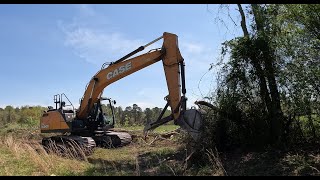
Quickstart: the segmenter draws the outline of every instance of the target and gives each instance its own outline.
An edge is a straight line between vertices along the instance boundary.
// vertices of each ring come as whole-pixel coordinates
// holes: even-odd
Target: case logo
[[[132,68],[131,63],[132,62],[128,62],[128,63],[122,66],[121,66],[113,71],[112,71],[107,74],[107,78],[108,80],[119,75],[120,74],[121,74],[127,71]]]
[[[50,128],[49,127],[49,125],[47,124],[41,124],[41,128],[44,129]]]

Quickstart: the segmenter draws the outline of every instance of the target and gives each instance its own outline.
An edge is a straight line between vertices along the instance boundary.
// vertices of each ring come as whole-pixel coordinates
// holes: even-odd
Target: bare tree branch
[[[238,6],[242,21],[241,19],[241,26],[244,33],[244,36],[249,36],[249,35],[246,25],[246,20],[244,12],[240,4],[237,4]]]

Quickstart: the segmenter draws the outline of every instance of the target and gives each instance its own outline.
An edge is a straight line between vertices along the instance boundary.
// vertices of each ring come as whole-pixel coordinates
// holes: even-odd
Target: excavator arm
[[[186,100],[185,96],[186,90],[185,90],[184,67],[184,60],[180,52],[178,45],[178,39],[177,35],[165,32],[162,36],[144,46],[142,46],[120,59],[110,64],[107,68],[103,68],[93,76],[88,85],[82,98],[79,110],[77,112],[77,118],[84,120],[88,119],[90,112],[94,105],[96,103],[100,100],[103,90],[109,85],[123,78],[148,66],[162,60],[169,94],[165,99],[167,100],[167,104],[157,121],[150,124],[145,127],[146,131],[157,127],[171,120],[176,120],[174,122],[190,132],[198,134],[201,123],[201,118],[198,112],[186,113]],[[148,46],[163,38],[163,44],[161,49],[150,52],[128,59],[130,57],[138,52],[143,50]],[[172,114],[168,117],[161,119],[162,116],[165,110],[170,105]],[[185,118],[186,114],[191,118]],[[183,96],[180,95],[182,90]]]
[[[86,119],[88,116],[92,108],[94,103],[98,102],[105,87],[117,81],[122,78],[131,74],[143,68],[156,62],[161,59],[162,53],[159,51],[156,51],[146,54],[124,61],[111,65],[106,68],[99,71],[90,81],[87,87],[83,97],[81,101],[80,107],[76,116],[80,119]]]

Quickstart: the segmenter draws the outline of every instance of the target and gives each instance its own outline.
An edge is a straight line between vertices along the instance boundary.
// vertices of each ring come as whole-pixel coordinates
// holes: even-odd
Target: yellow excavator
[[[43,115],[40,122],[41,133],[55,133],[59,132],[62,134],[42,139],[42,145],[47,146],[51,143],[62,143],[72,141],[84,148],[92,149],[97,146],[108,147],[116,147],[123,146],[131,142],[131,135],[125,132],[119,132],[113,131],[115,120],[113,110],[114,101],[109,98],[102,97],[103,90],[109,85],[131,74],[162,60],[165,75],[169,94],[164,98],[167,102],[157,120],[145,125],[144,131],[145,133],[172,120],[183,129],[187,131],[195,140],[199,139],[201,135],[202,120],[200,112],[195,109],[187,109],[186,100],[186,96],[184,59],[180,53],[178,45],[178,38],[175,34],[164,32],[162,36],[128,54],[116,61],[103,64],[101,70],[94,75],[87,86],[83,96],[80,100],[80,107],[76,110],[65,94],[60,94],[54,95],[54,102],[56,107],[49,106],[47,111]],[[131,58],[130,57],[146,48],[147,47],[163,38],[163,44],[161,48],[151,50],[141,55]],[[109,101],[109,107],[111,111],[111,117],[106,115],[102,108],[102,101]],[[166,111],[169,105],[171,109],[171,116],[163,117],[165,111]],[[66,101],[69,102],[67,106]]]

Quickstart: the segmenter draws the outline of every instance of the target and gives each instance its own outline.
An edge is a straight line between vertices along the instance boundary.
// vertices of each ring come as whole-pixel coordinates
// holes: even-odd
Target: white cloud
[[[140,39],[129,38],[126,34],[112,30],[110,25],[103,25],[99,27],[89,25],[84,21],[80,21],[77,19],[70,23],[58,22],[58,26],[65,33],[65,45],[73,49],[74,53],[86,61],[97,65],[101,65],[105,62],[109,62],[114,61],[152,40],[152,37],[148,38],[146,37],[144,40]],[[192,67],[195,74],[207,70],[215,58],[213,49],[202,43],[196,42],[191,39],[186,40],[184,39],[179,39],[179,45],[182,55],[186,61],[187,68]],[[92,15],[94,19],[99,19],[100,15],[87,5],[80,5],[79,8],[83,14],[88,14]],[[159,48],[161,47],[161,41],[160,41],[148,47],[148,49]]]
[[[206,45],[201,43],[197,43],[190,41],[185,41],[181,40],[181,46],[180,50],[182,54],[182,55],[188,64],[190,63],[192,66],[193,67],[197,67],[196,69],[202,68],[200,69],[202,70],[203,68],[208,69],[210,64],[214,60],[215,56],[215,54],[214,50]]]
[[[129,38],[124,34],[120,32],[112,32],[102,31],[102,29],[98,29],[89,27],[82,26],[76,23],[73,23],[68,25],[64,25],[60,21],[59,26],[65,34],[65,45],[73,49],[74,53],[88,62],[98,65],[102,65],[104,62],[108,62],[115,61],[120,58],[141,46],[146,44],[146,41],[139,39],[135,39]],[[149,49],[160,48],[159,42],[154,44],[147,48]],[[140,52],[136,55],[141,54]]]
[[[204,50],[204,46],[202,44],[187,42],[183,43],[181,43],[181,48],[185,50],[188,53],[195,53],[193,54],[202,53]]]
[[[110,61],[114,61],[121,57],[129,52],[128,49],[133,50],[141,45],[141,40],[132,40],[127,38],[122,34],[117,32],[107,33],[102,32],[99,30],[88,27],[82,27],[79,25],[74,24],[64,25],[60,22],[60,27],[65,34],[65,45],[73,49],[75,54],[76,54],[88,62],[98,65],[102,65],[105,62]]]
[[[204,43],[198,42],[193,39],[188,38],[187,40],[183,39],[179,40],[181,42],[180,45],[181,46],[180,50],[185,60],[187,96],[189,99],[188,103],[188,107],[192,106],[194,101],[199,100],[206,96],[213,91],[213,87],[215,86],[215,77],[217,74],[217,69],[212,69],[209,73],[208,71],[211,63],[215,63],[217,58],[218,50],[214,50],[214,48]]]
[[[99,65],[109,61],[114,61],[120,58],[130,52],[152,40],[152,37],[148,38],[146,37],[144,40],[140,39],[129,38],[126,34],[113,30],[114,27],[110,24],[104,24],[100,22],[102,20],[103,14],[98,14],[90,5],[77,5],[81,16],[75,17],[73,21],[68,23],[61,21],[58,22],[58,26],[65,33],[65,45],[73,49],[74,53],[88,62]],[[189,38],[189,40],[179,39],[179,45],[182,56],[185,58],[187,66],[198,67],[193,70],[198,72],[209,68],[209,65],[214,58],[213,50],[204,44],[196,42]],[[159,48],[161,47],[161,41],[160,41],[148,47],[148,49]],[[102,19],[92,24],[88,23],[89,19]],[[93,16],[88,19],[86,18],[80,18],[84,16]],[[108,19],[107,17],[103,19]]]
[[[133,50],[141,44],[139,40],[131,40],[127,39],[121,34],[116,32],[110,34],[100,33],[94,30],[86,28],[78,28],[67,32],[66,37],[66,42],[65,40],[66,45],[72,47],[76,53],[87,61],[98,65],[103,63],[107,61],[114,61],[116,60],[125,54],[128,53],[128,49]]]
[[[105,62],[114,61],[130,52],[134,50],[143,44],[142,40],[136,39],[130,39],[124,34],[120,32],[115,32],[109,24],[104,23],[105,19],[104,15],[98,14],[91,6],[87,5],[78,5],[76,6],[79,10],[79,15],[74,17],[72,22],[58,21],[58,27],[65,34],[64,41],[64,45],[71,48],[75,54],[82,58],[86,61],[92,63],[96,65],[101,65]]]

